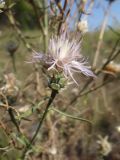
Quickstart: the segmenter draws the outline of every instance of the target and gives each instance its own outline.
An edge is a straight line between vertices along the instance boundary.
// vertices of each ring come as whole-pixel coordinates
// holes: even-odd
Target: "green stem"
[[[52,103],[58,92],[57,90],[52,90],[52,92],[49,100],[44,112],[42,118],[41,118],[38,126],[37,129],[30,142],[26,147],[21,158],[23,159],[21,160],[24,160],[26,153],[33,143],[39,132],[41,127],[42,127],[42,125],[46,117],[49,110],[49,108]]]
[[[51,96],[46,107],[42,117],[39,124],[37,129],[31,141],[31,145],[32,144],[36,137],[39,131],[46,116],[48,112],[49,108],[55,97],[57,93],[56,90],[52,90]]]

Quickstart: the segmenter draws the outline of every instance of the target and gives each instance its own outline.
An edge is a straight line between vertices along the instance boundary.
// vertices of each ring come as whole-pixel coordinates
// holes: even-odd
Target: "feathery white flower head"
[[[70,38],[65,31],[64,33],[63,33],[59,36],[55,36],[50,39],[48,50],[48,54],[47,55],[35,52],[34,51],[33,58],[33,62],[39,61],[39,60],[43,62],[48,65],[48,70],[50,70],[54,69],[58,71],[59,72],[63,72],[65,77],[69,79],[70,78],[76,83],[77,83],[74,77],[74,73],[81,73],[87,76],[95,77],[93,76],[95,76],[88,66],[87,67],[87,63],[83,57],[79,52],[80,52],[80,43],[82,42],[76,42],[78,41],[74,39],[70,39]]]

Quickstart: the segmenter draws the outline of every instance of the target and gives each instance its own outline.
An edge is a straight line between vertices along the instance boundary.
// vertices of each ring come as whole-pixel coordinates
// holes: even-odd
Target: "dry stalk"
[[[105,31],[108,19],[111,7],[111,3],[109,3],[105,13],[103,21],[101,27],[98,41],[97,47],[94,58],[93,63],[93,68],[97,68],[96,67],[99,57],[100,51],[102,44]]]

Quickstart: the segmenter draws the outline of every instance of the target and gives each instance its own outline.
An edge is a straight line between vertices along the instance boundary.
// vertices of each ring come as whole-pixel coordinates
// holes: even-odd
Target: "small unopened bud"
[[[88,32],[88,24],[86,20],[81,20],[83,21],[78,22],[77,26],[77,30],[81,32],[82,33],[84,33]]]

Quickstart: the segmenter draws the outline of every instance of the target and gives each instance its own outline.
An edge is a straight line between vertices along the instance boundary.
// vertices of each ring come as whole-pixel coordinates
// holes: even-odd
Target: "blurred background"
[[[25,159],[32,160],[120,160],[120,0],[0,0],[0,160],[21,160]],[[93,79],[78,76],[79,86],[74,84],[68,85],[60,91],[52,105],[52,108],[48,114],[34,143],[27,152],[25,157],[21,158],[25,148],[34,134],[36,130],[51,91],[48,86],[48,82],[42,66],[39,64],[26,63],[30,60],[33,50],[44,53],[47,52],[49,41],[52,35],[59,35],[63,25],[69,32],[71,38],[82,39],[81,46],[81,53],[87,58],[91,67],[97,78]],[[83,118],[92,122],[92,125],[86,121],[82,121],[78,118]]]

